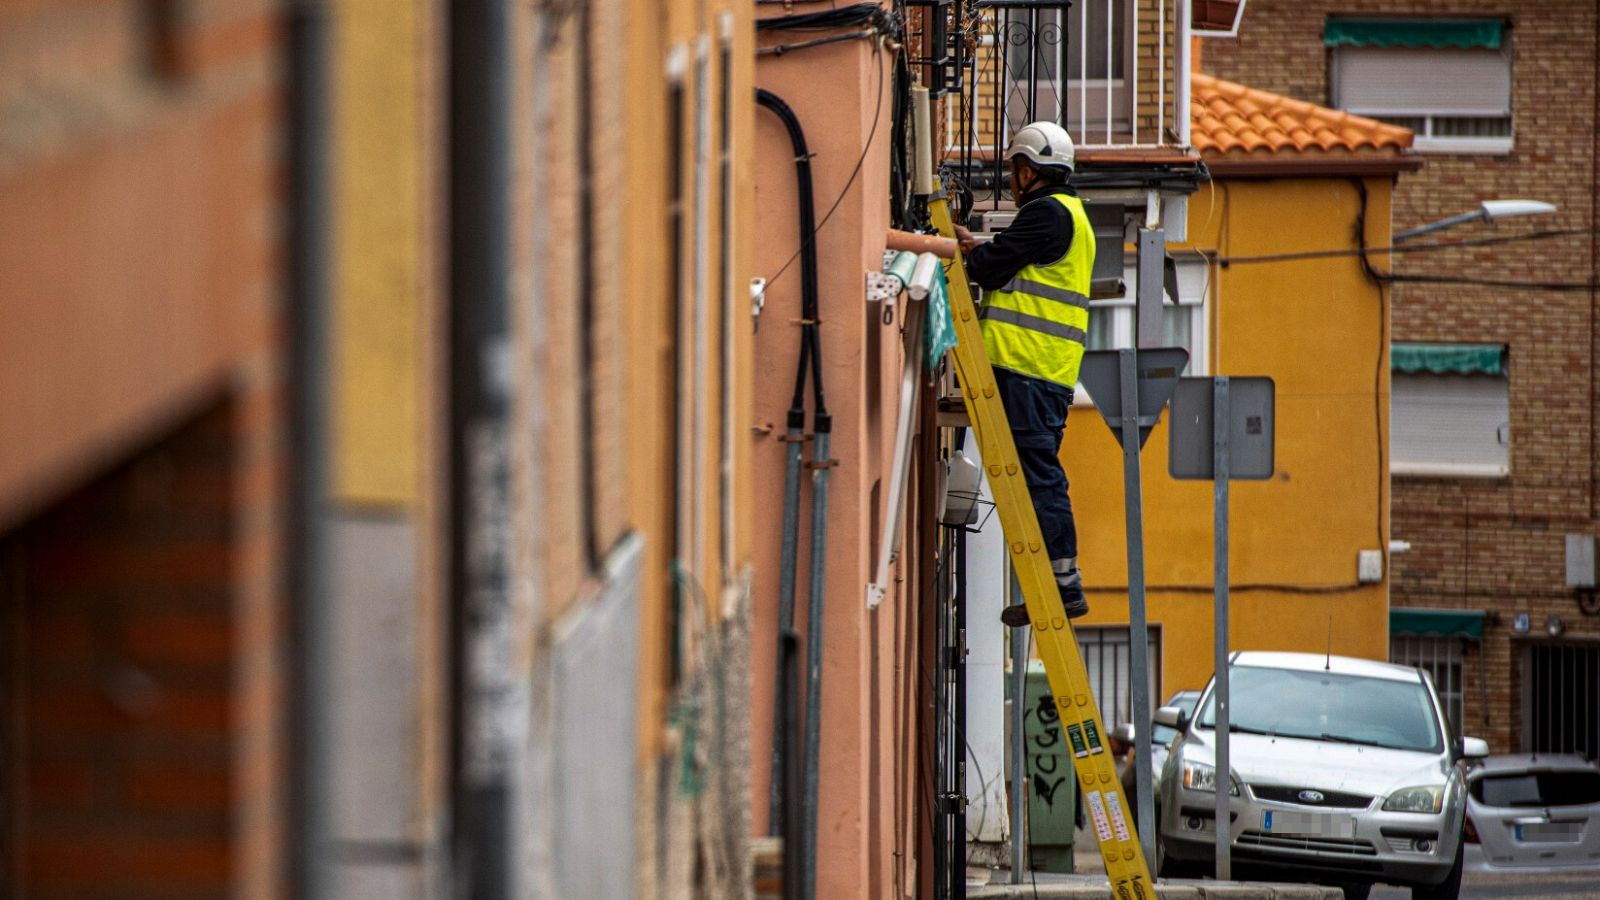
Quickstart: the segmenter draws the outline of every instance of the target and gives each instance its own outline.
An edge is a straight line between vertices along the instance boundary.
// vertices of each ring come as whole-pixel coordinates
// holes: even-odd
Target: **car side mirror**
[[[1123,722],[1115,727],[1112,733],[1113,740],[1119,741],[1130,746],[1134,744],[1136,739],[1136,734],[1134,725],[1130,722]]]
[[[1462,737],[1462,757],[1475,759],[1489,756],[1489,748],[1487,742],[1477,737]]]
[[[1189,716],[1181,707],[1173,706],[1164,706],[1157,709],[1154,714],[1154,721],[1158,724],[1167,726],[1181,731],[1186,730],[1189,720]]]

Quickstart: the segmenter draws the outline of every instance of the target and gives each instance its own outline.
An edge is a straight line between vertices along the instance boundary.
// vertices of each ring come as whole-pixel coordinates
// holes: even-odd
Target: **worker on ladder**
[[[1087,338],[1090,282],[1097,245],[1082,201],[1067,184],[1075,164],[1074,144],[1065,130],[1053,122],[1039,121],[1019,129],[1005,153],[1010,162],[1010,188],[1019,208],[1011,225],[988,243],[979,243],[965,227],[953,228],[966,259],[967,276],[986,291],[979,313],[982,334],[1067,617],[1076,618],[1089,612],[1077,563],[1077,536],[1065,472],[1058,457],[1068,410],[1072,402]],[[1018,604],[1005,607],[1002,618],[1012,628],[1029,624],[1025,605]]]

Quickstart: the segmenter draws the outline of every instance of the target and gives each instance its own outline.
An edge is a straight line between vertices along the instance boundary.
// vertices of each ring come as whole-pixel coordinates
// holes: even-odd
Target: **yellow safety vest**
[[[1024,266],[1003,288],[988,292],[979,313],[983,338],[991,365],[1072,388],[1076,387],[1088,333],[1090,283],[1096,252],[1095,238],[1081,198],[1056,192],[1048,198],[1061,204],[1070,214],[1075,230],[1068,251],[1052,264]]]

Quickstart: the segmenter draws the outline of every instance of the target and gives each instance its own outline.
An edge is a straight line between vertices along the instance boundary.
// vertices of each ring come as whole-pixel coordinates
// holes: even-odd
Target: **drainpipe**
[[[295,894],[304,900],[333,897],[327,851],[332,835],[329,776],[332,772],[328,699],[332,696],[328,647],[332,633],[329,568],[327,400],[330,396],[328,283],[327,46],[329,31],[325,5],[317,0],[299,0],[288,7],[289,228],[288,243],[290,289],[292,445],[289,521],[292,635],[290,754],[291,883]]]
[[[517,674],[510,585],[511,534],[509,445],[513,354],[510,311],[511,167],[511,10],[508,0],[449,4],[451,337],[451,559],[453,674],[457,715],[453,772],[457,819],[456,866],[473,900],[504,900],[516,895],[513,774],[528,738],[526,691]]]

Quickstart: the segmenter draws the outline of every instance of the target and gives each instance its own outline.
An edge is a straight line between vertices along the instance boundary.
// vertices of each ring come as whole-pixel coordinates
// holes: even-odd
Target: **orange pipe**
[[[891,250],[919,253],[928,252],[945,259],[955,258],[958,245],[954,239],[933,235],[913,233],[894,229],[888,231],[886,246]]]

